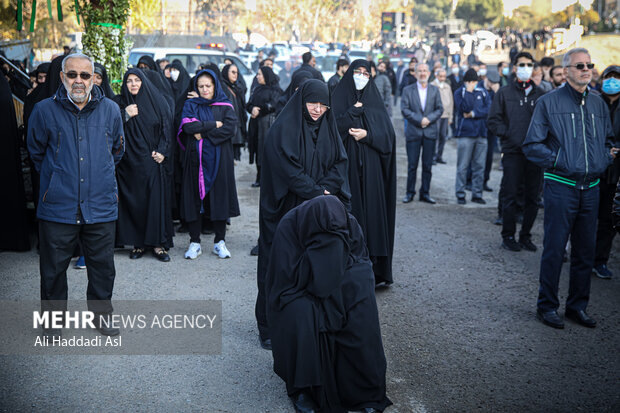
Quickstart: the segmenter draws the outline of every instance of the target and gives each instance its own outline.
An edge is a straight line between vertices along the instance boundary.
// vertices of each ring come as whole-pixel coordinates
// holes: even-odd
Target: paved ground
[[[388,412],[551,411],[620,411],[620,309],[620,262],[617,245],[609,265],[619,274],[610,282],[593,277],[590,313],[600,324],[593,331],[568,322],[563,332],[546,327],[534,319],[540,253],[513,253],[500,249],[499,228],[491,224],[496,214],[496,194],[501,171],[493,170],[491,184],[496,191],[485,195],[490,204],[457,206],[454,198],[455,148],[451,141],[446,148],[447,165],[435,166],[431,194],[440,204],[432,206],[416,201],[406,205],[398,202],[393,286],[377,292],[388,367],[388,394],[394,403]],[[223,353],[219,356],[108,356],[0,357],[0,411],[147,411],[266,412],[292,412],[283,383],[272,371],[271,354],[258,346],[254,315],[256,257],[249,257],[249,250],[256,243],[258,191],[250,188],[254,171],[245,161],[236,167],[242,216],[234,220],[226,240],[233,257],[223,261],[208,253],[193,262],[181,258],[189,240],[185,233],[176,237],[171,263],[161,264],[149,255],[138,261],[128,260],[128,250],[116,253],[115,299],[223,299]],[[37,298],[39,289],[37,253],[0,253],[1,299]],[[395,119],[398,141],[399,200],[403,196],[406,166],[401,119]],[[70,299],[83,299],[86,285],[85,272],[69,269]],[[566,298],[568,273],[565,268],[561,282],[561,300]],[[540,219],[534,230],[533,242],[542,244]],[[203,238],[203,247],[209,247],[211,239]]]

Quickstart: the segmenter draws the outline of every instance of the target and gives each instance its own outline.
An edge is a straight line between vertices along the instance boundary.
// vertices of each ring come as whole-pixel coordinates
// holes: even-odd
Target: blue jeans
[[[457,149],[457,171],[455,189],[457,198],[465,198],[465,186],[467,178],[467,170],[471,165],[472,175],[472,198],[481,198],[482,194],[484,179],[484,171],[487,148],[487,141],[486,137],[459,137]]]
[[[571,245],[570,276],[566,308],[574,310],[585,310],[589,300],[591,273],[594,264],[596,237],[596,226],[599,203],[599,187],[581,190],[571,186],[545,179],[544,186],[544,233],[543,250],[540,269],[540,284],[537,306],[543,311],[555,310],[559,307],[558,288],[566,244],[570,235]]]

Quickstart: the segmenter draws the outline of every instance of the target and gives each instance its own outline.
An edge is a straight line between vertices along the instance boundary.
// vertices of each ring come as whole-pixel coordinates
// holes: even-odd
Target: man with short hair
[[[551,79],[550,72],[555,63],[553,58],[551,57],[543,57],[540,61],[540,65],[542,69],[543,75],[543,80],[548,82],[551,83]]]
[[[316,59],[311,52],[307,52],[302,55],[302,65],[296,70],[305,70],[311,73],[314,78],[320,80],[324,82],[325,81],[320,71],[315,68],[316,64]]]
[[[556,328],[564,328],[564,322],[557,312],[559,305],[558,288],[565,247],[570,236],[571,245],[570,276],[565,316],[584,326],[594,328],[597,322],[586,313],[590,291],[590,275],[594,264],[597,216],[599,205],[599,177],[613,161],[616,149],[612,147],[613,133],[608,109],[601,97],[589,91],[593,65],[588,51],[582,47],[568,50],[563,59],[564,74],[568,80],[565,86],[545,95],[538,100],[522,149],[528,160],[544,169],[544,243],[540,269],[540,284],[537,305],[537,316],[544,324]]]
[[[564,72],[562,66],[553,66],[550,70],[550,76],[552,85],[554,89],[559,87],[563,85],[564,84],[566,80],[564,76]]]
[[[257,53],[257,55],[256,59],[252,62],[251,66],[254,73],[257,73],[261,65],[261,63],[263,60],[264,53],[263,50],[259,50]]]
[[[339,82],[342,78],[349,67],[349,61],[343,58],[339,58],[336,64],[336,72],[327,82],[329,90],[330,95],[336,87]]]
[[[291,81],[293,71],[292,68],[292,63],[289,59],[285,63],[285,67],[277,73],[280,80],[279,83],[281,89],[284,90],[287,88]]]
[[[412,201],[415,194],[416,174],[421,151],[422,153],[422,181],[420,191],[420,201],[432,204],[437,202],[429,196],[432,173],[432,165],[438,133],[437,123],[444,111],[438,87],[428,84],[430,72],[427,64],[421,63],[416,66],[415,70],[417,81],[403,89],[401,101],[401,109],[403,116],[407,121],[405,131],[408,162],[408,172],[406,194],[402,202],[407,203]]]
[[[68,291],[66,271],[79,238],[84,251],[88,278],[87,296],[89,310],[96,314],[96,325],[99,332],[105,335],[119,335],[119,330],[101,324],[101,317],[108,317],[113,312],[111,301],[115,275],[114,256],[115,223],[118,213],[118,199],[115,166],[122,158],[124,151],[123,127],[119,108],[113,101],[103,96],[100,88],[93,88],[94,63],[88,56],[81,54],[70,54],[62,60],[61,85],[53,97],[43,100],[36,105],[29,119],[28,132],[28,148],[35,167],[40,174],[40,187],[37,214],[39,226],[41,291],[41,311],[66,311]],[[60,336],[62,331],[56,329],[44,329],[43,334],[47,336]]]
[[[418,61],[414,56],[410,61],[408,67],[408,71],[404,75],[398,87],[399,87],[401,97],[403,93],[403,89],[407,86],[416,82],[416,78],[415,69]]]
[[[499,74],[500,78],[500,87],[503,87],[509,84],[510,66],[508,62],[499,62],[497,66],[497,70]]]
[[[531,78],[538,88],[545,92],[545,93],[553,90],[553,86],[548,82],[543,79],[543,71],[541,66],[536,62],[534,62],[533,71]]]

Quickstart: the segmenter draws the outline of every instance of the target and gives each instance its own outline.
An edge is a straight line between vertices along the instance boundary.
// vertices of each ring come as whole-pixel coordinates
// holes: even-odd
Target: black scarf
[[[254,106],[260,107],[265,105],[270,102],[273,102],[283,93],[279,85],[279,80],[271,68],[263,66],[259,68],[265,81],[264,85],[259,84],[252,94],[248,103]]]
[[[110,85],[108,76],[106,68],[102,64],[95,62],[95,73],[99,73],[102,78],[102,83],[100,87],[105,97],[113,99],[115,95]]]

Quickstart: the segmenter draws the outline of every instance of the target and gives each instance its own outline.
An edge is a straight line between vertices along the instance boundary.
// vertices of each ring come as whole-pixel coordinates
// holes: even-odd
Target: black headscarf
[[[167,111],[173,117],[175,110],[175,101],[173,93],[170,84],[163,74],[163,73],[154,70],[142,69],[137,69],[143,71],[145,75],[150,81],[155,88],[159,91],[159,95],[163,97],[165,102],[168,106]]]
[[[223,85],[231,91],[229,97],[233,103],[235,108],[235,111],[239,120],[240,128],[243,137],[245,138],[246,133],[247,113],[245,109],[246,102],[245,101],[245,96],[247,89],[245,85],[239,82],[239,78],[243,78],[239,72],[237,79],[234,83],[229,80],[229,71],[232,65],[229,64],[223,67],[221,74]]]
[[[279,85],[279,80],[271,68],[263,66],[258,69],[261,71],[266,84],[259,84],[254,90],[248,103],[253,106],[264,107],[268,102],[276,101],[276,96],[278,97],[283,93]]]
[[[170,67],[179,71],[179,76],[176,81],[173,81],[171,77],[169,80],[175,100],[175,123],[180,122],[181,115],[186,98],[191,79],[187,71],[179,60],[176,59],[171,63]]]
[[[291,81],[286,89],[283,93],[278,102],[278,106],[277,110],[278,114],[281,111],[297,89],[306,81],[313,78],[313,74],[308,71],[300,69],[293,73]]]
[[[39,73],[43,73],[47,74],[49,70],[50,66],[50,63],[43,63],[39,65],[34,72],[35,72],[35,75],[38,75]]]
[[[53,96],[56,92],[61,83],[60,77],[60,73],[62,70],[62,61],[65,56],[63,55],[55,58],[49,64],[45,83],[38,86],[26,97],[24,104],[24,113],[23,118],[26,129],[27,130],[28,119],[37,103],[45,99]]]
[[[95,61],[95,73],[98,73],[102,78],[102,82],[101,86],[99,86],[102,90],[103,94],[108,98],[113,99],[115,95],[110,85],[108,76],[106,68],[101,64]]]
[[[148,66],[149,70],[155,71],[156,72],[161,73],[161,70],[159,66],[154,60],[153,58],[147,55],[145,55],[141,57],[140,58],[137,65],[135,66],[138,67],[142,63]]]

